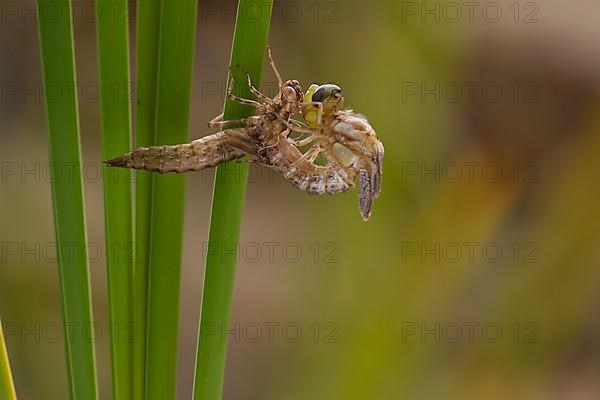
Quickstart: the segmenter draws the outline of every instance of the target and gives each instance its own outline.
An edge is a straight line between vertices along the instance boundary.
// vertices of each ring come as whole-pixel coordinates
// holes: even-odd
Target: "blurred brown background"
[[[249,184],[234,302],[233,331],[228,333],[229,351],[224,399],[595,399],[600,397],[600,321],[597,313],[600,303],[598,180],[600,176],[600,4],[597,0],[473,1],[276,1],[269,40],[283,77],[299,79],[305,87],[312,82],[336,82],[345,89],[346,105],[367,116],[386,146],[382,197],[376,201],[371,221],[363,224],[357,210],[356,191],[333,197],[308,197],[265,169],[253,169]],[[18,391],[23,399],[67,399],[57,268],[53,260],[53,232],[47,146],[34,2],[3,0],[0,13],[1,157],[0,309]],[[99,330],[97,352],[102,399],[110,398],[109,341],[104,254],[102,183],[99,175],[100,147],[95,34],[91,1],[81,1],[74,7],[76,52],[87,215],[95,315]],[[212,190],[212,172],[188,175],[180,332],[179,399],[191,396],[203,264]],[[206,122],[221,111],[236,7],[233,1],[200,1],[190,139],[207,135]],[[265,69],[263,90],[272,95],[275,77]],[[111,95],[120,96],[126,88],[116,88]]]

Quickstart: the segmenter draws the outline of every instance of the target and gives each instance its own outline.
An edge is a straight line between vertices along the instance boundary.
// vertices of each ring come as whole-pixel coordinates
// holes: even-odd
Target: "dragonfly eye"
[[[324,87],[320,87],[313,95],[312,97],[312,101],[317,102],[321,102],[327,97],[326,93],[326,89]]]
[[[328,98],[333,96],[338,100],[342,95],[342,91],[340,87],[336,85],[332,84],[325,84],[320,86],[319,86],[315,92],[312,97],[312,101],[317,102],[323,102]]]

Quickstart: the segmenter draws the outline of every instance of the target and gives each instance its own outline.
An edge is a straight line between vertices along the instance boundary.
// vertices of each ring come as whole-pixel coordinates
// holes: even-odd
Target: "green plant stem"
[[[154,174],[153,179],[153,191],[150,259],[149,274],[147,366],[146,385],[146,399],[175,399],[176,380],[180,277],[183,224],[185,177],[181,175],[162,175]],[[171,1],[163,1],[161,18],[155,143],[160,144],[174,144],[186,142],[188,137],[190,104],[196,30],[197,0],[182,0],[177,2]]]
[[[12,376],[6,345],[3,333],[2,324],[0,319],[0,399],[7,400],[16,400],[16,393],[13,381]]]
[[[131,175],[130,170],[110,168],[104,165],[103,172],[104,202],[109,302],[112,361],[113,400],[126,400],[133,399],[133,382],[134,342],[128,333],[133,332],[137,334],[133,316],[133,247]],[[129,70],[129,41],[127,18],[115,18],[100,15],[96,22],[97,32],[99,81],[101,93],[101,118],[102,158],[106,161],[131,150],[131,126]],[[127,0],[95,0],[98,10],[116,9],[121,16],[127,15]]]
[[[65,337],[67,367],[70,395],[71,399],[97,399],[94,344],[82,332],[92,326],[92,310],[91,305],[86,233],[82,186],[77,99],[74,88],[75,81],[72,24],[71,1],[59,0],[38,0],[38,13],[39,35],[44,86],[60,85],[62,95],[50,101],[46,96],[46,109],[49,138],[49,160],[56,168],[50,168],[54,218],[63,313],[66,332],[75,332]],[[58,171],[76,171],[72,174],[58,174]],[[55,9],[58,14],[46,12]]]
[[[134,393],[134,400],[144,399],[147,332],[147,317],[148,277],[150,246],[150,228],[152,189],[152,172],[137,170],[136,175],[136,197],[135,220],[136,255],[134,267],[134,313],[136,332],[135,350]],[[137,78],[136,87],[137,91],[136,114],[136,147],[149,146],[154,144],[155,130],[157,78],[160,22],[161,0],[145,0],[137,3]]]
[[[236,262],[236,254],[227,253],[225,258],[222,251],[207,251],[203,294],[193,395],[195,400],[220,400],[222,396],[227,345],[226,341],[222,339],[222,331],[230,319]],[[236,81],[234,93],[242,97],[252,98],[246,84],[245,71],[249,73],[255,86],[260,85],[262,68],[272,9],[272,1],[257,2],[253,0],[239,0],[230,65]],[[247,181],[247,165],[237,163],[224,165],[217,168],[213,197],[208,249],[237,249]],[[224,120],[242,118],[254,114],[253,108],[235,103],[226,98],[224,109]]]

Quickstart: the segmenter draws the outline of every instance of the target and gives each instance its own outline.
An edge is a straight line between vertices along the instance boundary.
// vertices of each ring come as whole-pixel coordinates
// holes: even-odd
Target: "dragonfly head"
[[[304,97],[304,103],[321,103],[323,106],[323,117],[327,117],[339,110],[343,109],[344,99],[342,89],[338,86],[334,84],[324,84],[322,85],[312,84],[308,89]],[[303,107],[303,115],[309,126],[316,127],[318,115],[318,107],[314,104],[305,104]]]

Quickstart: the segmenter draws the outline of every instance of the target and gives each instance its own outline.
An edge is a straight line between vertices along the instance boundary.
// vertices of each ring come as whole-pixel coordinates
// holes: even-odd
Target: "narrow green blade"
[[[49,161],[61,169],[76,166],[74,174],[67,179],[54,175],[56,168],[50,168],[56,239],[64,321],[67,327],[73,327],[74,334],[65,338],[69,391],[72,399],[97,399],[97,389],[95,367],[95,356],[93,343],[80,333],[92,326],[92,310],[91,305],[86,233],[82,186],[77,99],[74,88],[76,80],[74,66],[71,1],[59,0],[37,0],[38,10],[57,10],[59,18],[47,12],[38,12],[39,35],[44,86],[60,85],[65,88],[63,95],[52,101],[46,101],[46,108],[49,137]]]
[[[193,396],[195,400],[220,400],[222,396],[227,345],[226,341],[221,339],[220,329],[228,323],[230,319],[236,262],[236,254],[229,254],[223,260],[221,252],[207,253],[196,366]],[[231,64],[236,82],[246,82],[243,70],[249,73],[255,86],[260,84],[262,68],[273,3],[271,1],[239,0],[230,66]],[[213,198],[208,248],[224,248],[231,249],[237,247],[243,210],[247,179],[231,179],[231,177],[247,176],[248,165],[238,163],[224,165],[217,168]],[[225,100],[224,120],[243,118],[255,112],[252,108]],[[245,85],[236,84],[236,94],[245,98],[251,98],[249,91]],[[249,15],[249,10],[254,10],[254,14]],[[215,326],[219,332],[215,334]]]
[[[0,321],[0,399],[7,400],[16,400],[16,394],[13,381],[12,376],[6,345],[3,333],[1,319]]]
[[[136,147],[149,146],[154,144],[155,130],[157,79],[161,0],[145,0],[137,3],[137,73],[136,92],[137,96],[136,109]],[[148,278],[150,246],[150,232],[152,189],[152,172],[138,170],[136,173],[136,192],[135,225],[136,250],[134,285],[134,313],[136,330],[134,387],[135,399],[144,399],[145,379],[148,300]]]
[[[105,228],[110,315],[113,391],[113,399],[118,400],[134,399],[133,382],[134,340],[123,333],[135,331],[133,312],[133,235],[131,179],[132,174],[129,170],[112,168],[104,166],[103,173]],[[129,45],[128,24],[126,18],[109,18],[100,16],[96,23],[97,32],[99,80],[101,93],[114,93],[113,97],[107,95],[101,96],[101,115],[102,159],[110,159],[127,152],[131,149],[131,108],[129,73]],[[95,0],[98,10],[114,8],[119,11],[119,15],[126,15],[128,4],[126,0]]]
[[[153,179],[153,190],[150,261],[149,271],[148,326],[146,393],[147,399],[175,399],[178,338],[179,297],[184,206],[185,179],[184,175],[162,175],[154,174]],[[190,107],[196,28],[197,0],[182,0],[177,2],[164,1],[162,5],[162,14],[161,19],[155,143],[160,144],[174,144],[186,142],[188,137]]]

